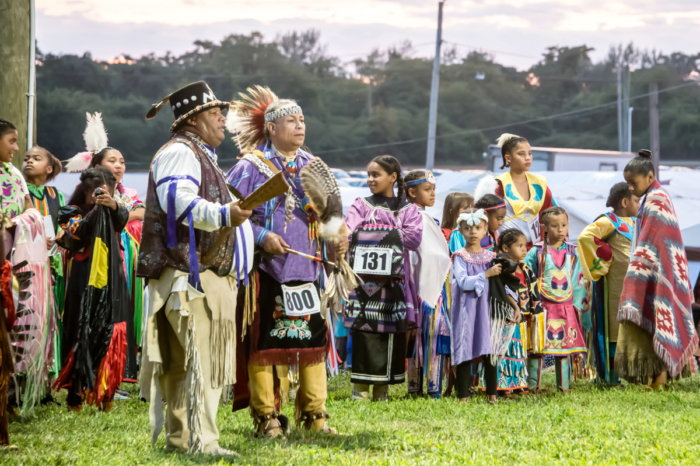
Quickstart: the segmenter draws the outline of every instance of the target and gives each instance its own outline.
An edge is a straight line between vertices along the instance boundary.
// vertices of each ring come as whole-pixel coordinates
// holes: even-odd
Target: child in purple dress
[[[346,224],[351,234],[350,263],[365,281],[351,294],[345,308],[344,327],[352,331],[352,366],[353,400],[365,400],[370,398],[369,391],[372,385],[372,399],[376,401],[387,400],[388,385],[405,383],[406,336],[406,332],[417,328],[417,315],[420,304],[415,287],[408,251],[414,251],[420,246],[423,232],[423,217],[416,205],[408,203],[404,197],[405,187],[400,164],[393,156],[377,156],[368,166],[368,185],[372,193],[370,197],[356,199],[349,209],[346,218]],[[391,249],[387,263],[393,271],[389,273],[373,273],[371,261],[364,260],[367,267],[358,268],[363,263],[359,260],[362,248],[369,250]],[[369,246],[359,240],[374,235],[382,238]],[[376,251],[373,265],[378,265]],[[358,257],[359,264],[354,264],[354,257]]]
[[[466,246],[454,253],[451,284],[452,290],[452,363],[456,368],[456,391],[460,402],[465,402],[474,395],[473,388],[472,363],[476,364],[476,360],[483,357],[488,399],[490,403],[495,403],[497,394],[497,366],[491,363],[491,357],[484,357],[493,353],[491,341],[491,327],[489,311],[489,278],[501,274],[501,265],[490,265],[496,254],[482,248],[481,241],[488,233],[488,218],[482,209],[475,212],[461,214],[458,220],[459,229],[466,241]]]

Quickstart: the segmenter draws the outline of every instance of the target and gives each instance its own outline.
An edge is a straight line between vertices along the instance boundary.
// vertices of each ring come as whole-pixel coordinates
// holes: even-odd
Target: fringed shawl
[[[638,216],[629,268],[624,280],[618,319],[622,322],[628,321],[634,323],[653,335],[654,351],[667,366],[670,377],[676,377],[691,358],[698,346],[698,336],[694,326],[691,307],[693,296],[688,276],[688,266],[677,218],[670,197],[655,181],[648,191]]]

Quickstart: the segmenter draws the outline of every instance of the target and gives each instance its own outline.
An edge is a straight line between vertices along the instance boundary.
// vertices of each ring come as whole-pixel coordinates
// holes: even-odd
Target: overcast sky
[[[44,52],[78,54],[90,51],[95,58],[107,60],[123,54],[138,56],[152,52],[163,55],[167,50],[177,54],[193,49],[192,42],[198,39],[217,41],[227,34],[260,31],[269,39],[289,30],[318,29],[329,53],[346,61],[365,56],[374,48],[384,49],[408,39],[413,43],[418,56],[433,56],[438,2],[433,0],[175,0],[37,0],[37,36],[39,48]],[[499,62],[523,69],[538,61],[547,46],[573,46],[585,44],[596,49],[592,54],[594,60],[603,58],[612,44],[633,42],[642,48],[655,49],[668,53],[678,51],[688,53],[700,53],[700,0],[448,0],[445,5],[443,39],[450,45],[455,43],[463,54],[474,49],[492,52]]]

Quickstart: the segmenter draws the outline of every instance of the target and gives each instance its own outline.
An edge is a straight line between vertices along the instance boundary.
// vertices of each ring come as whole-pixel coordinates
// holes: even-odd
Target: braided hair
[[[501,149],[503,165],[499,168],[503,169],[511,165],[506,161],[505,155],[510,153],[516,148],[519,143],[524,142],[528,142],[526,138],[516,135],[512,134],[504,133],[497,140],[497,144]]]
[[[497,252],[503,252],[503,246],[509,247],[515,243],[521,236],[525,236],[523,232],[516,228],[511,228],[502,232],[499,237],[497,243]]]
[[[396,158],[390,155],[382,155],[374,158],[370,163],[378,163],[386,173],[390,175],[396,173],[397,177],[396,181],[397,189],[397,197],[402,200],[406,191],[405,182],[401,174],[402,170],[400,163]]]
[[[7,120],[0,118],[0,137],[1,137],[13,131],[17,131],[17,129],[15,125]]]
[[[652,159],[652,152],[646,149],[643,149],[638,152],[638,156],[629,161],[624,170],[624,172],[628,172],[634,175],[640,175],[645,176],[649,174],[650,172],[655,173],[655,168]]]

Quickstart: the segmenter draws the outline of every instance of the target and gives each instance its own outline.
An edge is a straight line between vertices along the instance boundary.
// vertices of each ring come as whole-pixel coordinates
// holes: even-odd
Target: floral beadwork
[[[281,296],[275,296],[275,304],[274,316],[275,322],[274,327],[269,334],[274,337],[281,338],[310,339],[312,335],[309,326],[309,322],[310,316],[287,316],[285,312],[284,304]]]

